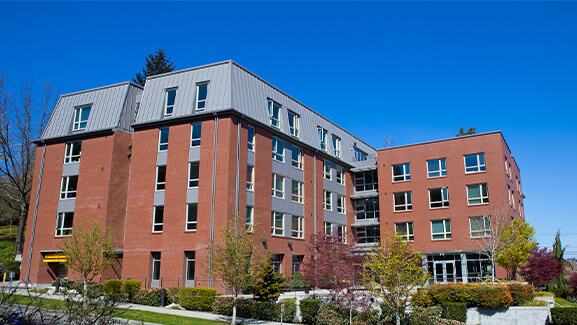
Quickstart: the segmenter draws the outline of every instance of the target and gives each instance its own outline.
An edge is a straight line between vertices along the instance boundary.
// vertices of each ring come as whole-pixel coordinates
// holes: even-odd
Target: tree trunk
[[[237,308],[236,310],[237,304],[237,296],[235,293],[233,300],[232,316],[231,325],[232,325],[236,324],[236,318]]]
[[[16,238],[15,249],[15,254],[18,256],[23,254],[24,237],[26,224],[28,213],[29,205],[24,198],[20,205],[20,211],[19,220]]]

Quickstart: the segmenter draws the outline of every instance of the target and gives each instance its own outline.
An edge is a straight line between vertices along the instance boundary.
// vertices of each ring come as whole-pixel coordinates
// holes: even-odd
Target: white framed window
[[[278,273],[280,274],[282,273],[281,270],[282,262],[284,258],[284,254],[274,254],[272,260],[273,269]]]
[[[201,111],[205,109],[206,105],[207,95],[208,82],[205,82],[197,84],[196,95],[196,109],[197,111]]]
[[[344,243],[346,242],[346,236],[345,229],[346,229],[345,225],[327,222],[324,222],[324,232],[325,236],[329,238],[333,241]]]
[[[153,227],[152,231],[155,232],[162,232],[163,228],[163,222],[164,206],[156,206],[154,207],[153,218]]]
[[[512,176],[513,172],[512,167],[510,161],[508,164],[509,171],[509,175],[508,175],[511,180],[512,180]]]
[[[254,220],[253,213],[253,207],[251,206],[246,206],[245,223],[245,227],[246,231],[251,232],[253,231]]]
[[[65,158],[64,163],[68,163],[79,162],[81,155],[81,147],[82,141],[73,141],[75,142],[70,142],[66,143],[65,154]]]
[[[411,191],[407,191],[409,192],[401,192],[395,193],[393,194],[394,200],[394,210],[395,212],[402,211],[411,211],[412,209],[412,198]]]
[[[189,281],[194,281],[195,279],[195,251],[185,251],[186,265],[186,280]]]
[[[320,149],[327,151],[327,130],[319,126],[317,129],[319,137],[320,145]]]
[[[436,208],[438,208],[449,207],[448,190],[448,188],[444,187],[443,188],[439,188],[429,189],[429,197],[430,207],[431,209]]]
[[[173,112],[175,103],[176,93],[176,89],[167,89],[165,92],[165,100],[164,115],[165,117],[169,117],[173,115]]]
[[[336,166],[336,181],[338,184],[345,185],[345,181],[344,179],[345,175],[345,171],[344,167],[337,165]]]
[[[57,216],[55,236],[69,236],[72,234],[74,214],[73,212],[61,212],[63,213],[58,213]]]
[[[77,188],[78,176],[64,176],[66,177],[62,177],[61,188],[60,199],[63,199],[76,198]]]
[[[325,179],[330,180],[332,179],[332,175],[331,170],[332,170],[331,166],[331,162],[327,160],[324,160],[323,169],[323,176]]]
[[[274,235],[283,236],[284,234],[284,217],[283,213],[274,211],[272,212],[271,223],[271,234]]]
[[[187,204],[187,213],[186,226],[186,230],[197,230],[197,220],[198,206],[195,202],[194,204]]]
[[[380,227],[378,226],[368,226],[366,227],[358,227],[354,228],[355,230],[355,239],[358,244],[365,244],[378,243],[380,240]]]
[[[273,197],[284,198],[284,177],[277,174],[273,174],[272,181],[272,195]]]
[[[492,233],[491,222],[489,214],[484,216],[475,216],[469,218],[470,224],[470,234],[472,238],[485,237],[491,237]]]
[[[486,170],[485,162],[484,153],[478,153],[480,154],[464,155],[465,172],[468,173],[472,173],[481,172]]]
[[[270,122],[271,126],[275,127],[280,129],[280,109],[281,105],[271,100],[268,100],[268,109],[270,118]]]
[[[300,134],[300,116],[294,112],[288,111],[289,129],[292,136],[299,138]]]
[[[486,182],[481,184],[467,185],[467,193],[468,205],[473,205],[484,204],[489,203],[488,191]]]
[[[91,105],[87,105],[89,106],[76,107],[74,112],[73,131],[78,131],[85,130],[87,126],[87,122],[90,114],[91,109]]]
[[[446,165],[446,161],[445,157],[440,159],[430,160],[427,161],[427,169],[428,175],[427,173],[428,178],[442,177],[447,175]]]
[[[276,137],[272,136],[272,156],[273,160],[276,160],[280,162],[284,162],[284,142]]]
[[[247,182],[246,186],[247,190],[252,191],[254,191],[254,166],[248,165],[247,166]]]
[[[396,237],[401,239],[403,241],[414,241],[414,235],[413,222],[403,222],[401,223],[395,223],[395,233]]]
[[[165,190],[166,178],[166,166],[157,166],[156,169],[156,179],[155,190],[158,191],[163,191]]]
[[[247,142],[248,150],[253,151],[254,151],[255,145],[255,129],[254,127],[249,125],[247,129],[247,134],[248,132],[247,138]]]
[[[368,154],[361,150],[355,147],[353,148],[354,156],[354,161],[364,161],[368,159]]]
[[[292,237],[297,238],[304,238],[304,218],[303,216],[293,215],[292,218]]]
[[[293,276],[301,271],[301,267],[304,257],[304,255],[293,255],[292,258],[292,274]]]
[[[159,128],[159,151],[165,151],[168,149],[169,127]]]
[[[292,181],[292,194],[291,198],[293,202],[302,203],[303,203],[303,187],[304,183],[299,181],[293,180]]]
[[[510,171],[507,157],[505,155],[504,160],[506,174],[509,178],[510,176]]]
[[[343,214],[347,213],[346,212],[346,205],[345,196],[338,194],[337,195],[337,212]]]
[[[393,182],[397,182],[408,181],[410,180],[410,165],[411,164],[408,163],[404,164],[392,165],[393,181]]]
[[[161,253],[159,252],[151,252],[151,253],[152,270],[151,279],[156,281],[160,280],[160,275],[161,257]]]
[[[324,209],[325,210],[332,211],[332,192],[324,190],[323,200],[324,204],[323,203]]]
[[[355,211],[355,216],[356,220],[379,219],[380,215],[379,214],[379,204],[378,197],[372,197],[374,198],[356,199],[353,204]]]
[[[334,153],[336,157],[341,158],[341,139],[333,134],[332,137],[332,142]]]
[[[378,190],[378,174],[376,170],[369,171],[360,172],[354,173],[354,178],[355,192]]]
[[[509,204],[512,205],[513,197],[510,186],[508,184],[508,194],[507,192],[508,196]]]
[[[302,148],[298,147],[297,147],[293,145],[291,149],[292,153],[292,166],[301,169],[303,169],[303,152]]]
[[[445,219],[441,220],[431,220],[432,238],[433,240],[446,239],[450,239],[452,238],[451,233],[451,228],[450,219]]]
[[[198,187],[199,185],[199,162],[193,162],[189,163],[189,176],[188,187],[191,188]]]
[[[196,123],[192,123],[191,126],[191,147],[195,147],[200,146],[201,142],[202,125],[201,121]]]

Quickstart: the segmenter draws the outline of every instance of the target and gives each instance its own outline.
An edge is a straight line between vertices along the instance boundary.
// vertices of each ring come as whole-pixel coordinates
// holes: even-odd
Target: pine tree
[[[566,286],[566,281],[564,268],[568,263],[564,258],[565,249],[562,245],[560,239],[560,230],[556,234],[555,240],[553,246],[552,255],[554,259],[562,265],[562,269],[561,273],[558,278],[554,279],[549,283],[549,287],[552,288],[564,289]]]
[[[461,127],[459,130],[459,132],[455,134],[457,138],[458,137],[470,135],[476,134],[476,128],[471,127],[465,132],[463,128]]]
[[[142,74],[139,72],[137,72],[135,78],[133,78],[133,82],[140,84],[142,86],[144,86],[146,82],[146,78],[150,76],[156,75],[173,71],[175,68],[173,61],[172,63],[170,57],[167,57],[163,49],[158,49],[155,54],[150,54],[145,58],[146,62],[146,67],[142,69]]]
[[[255,296],[258,297],[257,300],[266,301],[273,299],[277,299],[280,295],[284,286],[284,279],[281,274],[276,271],[273,267],[272,262],[269,258],[263,262],[257,279],[254,284],[250,285],[251,289],[252,289]]]

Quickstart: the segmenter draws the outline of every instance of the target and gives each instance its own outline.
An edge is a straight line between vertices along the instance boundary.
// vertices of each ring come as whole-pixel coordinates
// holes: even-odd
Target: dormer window
[[[206,105],[207,95],[207,88],[208,84],[209,83],[205,82],[203,83],[197,84],[196,99],[196,109],[197,111],[201,111],[205,109]]]
[[[268,107],[270,119],[270,122],[272,126],[280,129],[280,104],[277,103],[269,99],[268,103]]]
[[[167,117],[172,116],[175,103],[176,93],[176,88],[172,89],[170,89],[166,90],[164,116]]]
[[[75,108],[74,116],[73,131],[78,131],[85,130],[87,126],[87,123],[89,116],[91,108],[91,105],[87,106],[79,107]]]

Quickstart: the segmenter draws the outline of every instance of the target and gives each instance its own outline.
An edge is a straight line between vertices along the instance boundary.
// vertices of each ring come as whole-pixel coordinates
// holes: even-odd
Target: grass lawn
[[[12,236],[15,237],[16,235],[17,230],[17,226],[13,225],[14,226],[0,226],[0,237]],[[12,231],[11,233],[10,227],[12,227]]]
[[[563,307],[577,307],[577,303],[570,302],[565,299],[556,297],[555,299],[555,303],[558,304]]]

